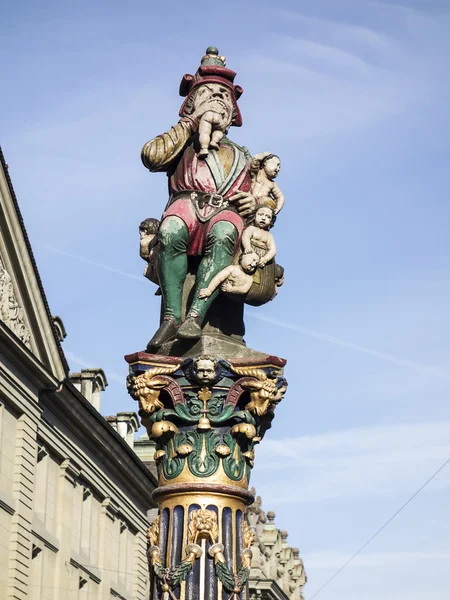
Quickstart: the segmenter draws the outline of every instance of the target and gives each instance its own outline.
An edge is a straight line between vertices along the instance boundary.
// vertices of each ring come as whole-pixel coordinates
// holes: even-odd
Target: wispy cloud
[[[270,472],[270,496],[272,501],[282,504],[308,503],[339,498],[362,496],[387,496],[394,493],[411,491],[420,484],[445,460],[450,457],[450,422],[407,424],[351,429],[311,436],[305,436],[280,440],[266,439],[257,452],[258,470]],[[433,486],[450,485],[450,472],[444,472],[433,481]],[[301,495],[292,486],[292,480],[301,481]]]
[[[142,283],[146,283],[146,281],[143,277],[139,277],[136,275],[116,269],[107,265],[97,262],[80,255],[67,252],[58,248],[45,244],[37,244],[45,249],[60,255],[69,257],[86,263],[104,270],[109,271],[128,278],[134,279]]]
[[[415,123],[421,120],[415,109],[434,98],[443,84],[441,73],[444,66],[436,57],[436,46],[440,47],[442,56],[447,56],[449,47],[448,36],[440,15],[414,10],[409,7],[392,7],[391,19],[386,27],[386,19],[379,15],[383,6],[370,5],[365,11],[372,14],[370,26],[344,20],[355,15],[343,9],[341,18],[329,19],[304,14],[300,10],[282,10],[276,13],[283,26],[279,34],[265,40],[264,59],[254,54],[248,57],[247,62],[252,64],[252,70],[265,75],[271,72],[273,79],[270,93],[253,107],[259,120],[262,113],[267,114],[273,105],[277,105],[277,139],[286,143],[300,140],[325,138],[330,145],[330,137],[354,136],[355,129],[371,128],[394,116],[410,114]],[[290,118],[287,127],[283,122],[283,118]]]
[[[368,61],[363,58],[356,53],[344,50],[326,43],[304,39],[299,39],[292,37],[285,36],[280,39],[281,44],[287,49],[289,49],[291,58],[309,61],[314,61],[319,69],[321,65],[328,73],[332,69],[341,71],[343,75],[356,74],[367,76],[372,75],[373,68]]]
[[[384,8],[391,11],[400,11],[403,13],[415,13],[419,14],[420,12],[417,7],[411,6],[412,5],[397,4],[393,2],[385,2],[378,0],[367,0],[368,5],[378,8]]]
[[[359,24],[314,17],[297,12],[284,10],[279,13],[286,23],[296,22],[301,29],[301,36],[297,37],[297,42],[304,40],[312,43],[317,42],[328,51],[324,56],[331,59],[331,65],[335,65],[341,57],[350,68],[363,65],[367,67],[371,64],[371,57],[376,58],[378,63],[380,58],[393,53],[395,42],[393,38],[373,28],[366,27]],[[352,58],[349,64],[347,58]],[[361,55],[364,54],[364,60]]]

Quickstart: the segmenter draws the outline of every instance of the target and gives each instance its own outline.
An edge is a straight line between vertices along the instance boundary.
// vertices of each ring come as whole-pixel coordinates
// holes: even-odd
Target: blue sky
[[[125,391],[126,366],[123,355],[143,348],[157,325],[159,310],[153,287],[141,275],[144,265],[138,254],[138,223],[147,216],[159,216],[167,198],[165,175],[150,175],[139,162],[142,143],[175,124],[181,100],[176,93],[182,74],[194,72],[207,45],[218,45],[245,91],[240,101],[245,125],[229,134],[253,153],[269,150],[280,155],[283,165],[278,181],[287,201],[274,230],[280,263],[286,267],[286,282],[275,302],[247,312],[247,344],[288,359],[289,392],[278,408],[275,424],[258,450],[253,480],[267,508],[277,512],[276,524],[289,531],[289,543],[300,548],[310,578],[304,593],[308,599],[408,498],[450,455],[450,322],[449,223],[450,85],[448,73],[450,6],[447,0],[405,0],[394,3],[364,0],[256,1],[150,3],[141,1],[61,3],[44,1],[11,3],[0,24],[3,92],[0,96],[1,141],[53,313],[62,316],[68,332],[64,347],[73,371],[85,366],[103,366],[110,384],[102,399],[103,415],[135,408]],[[448,600],[450,589],[450,471],[448,467],[331,583],[316,596],[321,600]]]

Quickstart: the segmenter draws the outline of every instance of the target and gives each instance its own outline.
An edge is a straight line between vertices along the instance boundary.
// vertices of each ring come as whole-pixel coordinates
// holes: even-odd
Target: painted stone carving
[[[278,175],[281,165],[279,157],[268,152],[260,154],[256,154],[253,159],[251,165],[252,193],[260,202],[273,207],[275,214],[278,214],[284,205],[285,199],[283,194],[274,180]]]
[[[201,289],[198,293],[198,297],[205,300],[210,297],[219,286],[222,292],[229,294],[240,294],[244,295],[248,293],[253,284],[253,277],[259,262],[259,256],[250,250],[250,253],[245,253],[240,256],[239,261],[239,265],[231,265],[222,270],[214,277],[206,288]]]
[[[259,258],[257,266],[262,268],[274,258],[276,253],[276,245],[272,234],[268,231],[272,223],[274,215],[273,209],[268,206],[260,206],[254,214],[253,224],[247,227],[244,231],[242,237],[242,246],[245,253],[249,254],[256,253]]]
[[[142,150],[142,162],[151,171],[168,173],[170,197],[159,224],[142,222],[141,227],[141,256],[149,262],[145,274],[151,281],[160,285],[163,306],[161,325],[146,347],[149,352],[154,352],[169,340],[178,339],[197,340],[201,335],[206,316],[219,291],[219,286],[209,287],[214,278],[226,268],[238,262],[241,238],[248,218],[252,218],[260,205],[266,205],[270,198],[276,199],[275,212],[280,211],[284,198],[273,180],[279,171],[279,159],[273,155],[259,155],[253,162],[247,150],[232,142],[226,135],[230,126],[240,126],[243,122],[237,101],[244,90],[233,82],[237,73],[225,67],[225,58],[219,56],[217,48],[209,47],[195,75],[185,75],[180,85],[180,94],[186,98],[180,110],[180,121],[169,130],[146,143]],[[270,292],[261,293],[261,287],[254,289],[249,302],[254,305],[270,301],[275,295],[275,272],[269,270],[272,281]],[[195,275],[193,294],[184,294],[188,272]],[[271,245],[268,256],[260,256],[261,267],[274,253]],[[235,277],[248,281],[235,269]],[[272,238],[268,234],[264,237],[267,246]],[[247,298],[238,285],[237,293]],[[207,289],[212,290],[210,294],[198,293]],[[232,285],[233,276],[229,278],[228,286]]]
[[[159,582],[162,595],[157,597],[163,600],[178,600],[172,590],[177,587],[186,580],[194,565],[197,559],[201,557],[203,552],[200,546],[196,544],[190,544],[185,547],[186,557],[174,567],[165,567],[164,561],[161,555],[161,549],[157,546],[151,546],[148,553],[150,566],[154,571]]]
[[[226,65],[226,56],[219,56],[218,53],[219,52],[217,48],[213,46],[207,48],[205,56],[202,58],[201,63],[203,65],[217,65],[225,67]]]
[[[30,348],[30,333],[28,328],[25,323],[24,313],[17,300],[14,290],[12,279],[0,259],[0,318],[26,346]]]
[[[192,363],[191,377],[202,385],[207,386],[213,383],[217,378],[217,366],[218,362],[216,358],[211,356],[202,355],[195,358]]]
[[[141,375],[133,379],[129,384],[133,389],[129,392],[138,399],[140,409],[146,413],[151,414],[157,410],[163,408],[163,403],[159,400],[160,390],[170,384],[170,380],[162,376],[170,374],[176,371],[178,366],[171,366],[157,367],[146,371]]]
[[[260,416],[265,415],[271,406],[281,401],[287,388],[287,383],[284,379],[282,383],[274,376],[273,371],[269,376],[264,370],[260,369],[234,367],[233,371],[239,375],[248,376],[241,383],[242,388],[250,390],[250,402],[246,405],[245,409]]]
[[[159,542],[160,528],[160,517],[158,516],[150,525],[147,531],[147,536],[151,547],[152,546],[157,546]]]
[[[212,544],[216,543],[219,532],[216,512],[209,510],[204,507],[197,510],[193,510],[190,514],[190,518],[188,528],[188,540],[190,544],[196,543],[203,538],[209,539]]]
[[[209,110],[203,115],[199,125],[199,134],[200,150],[198,154],[198,158],[204,158],[208,156],[210,148],[217,150],[224,135],[226,134],[231,123],[231,110],[223,108],[218,104],[217,110]],[[213,95],[219,91],[220,93],[220,86],[208,85],[205,89],[208,89]]]
[[[189,472],[193,477],[206,478],[223,471],[223,477],[234,485],[247,486],[253,464],[255,445],[259,443],[270,426],[275,406],[281,401],[288,384],[280,372],[284,362],[278,359],[240,361],[237,365],[219,357],[201,356],[184,359],[170,359],[172,364],[168,364],[168,358],[152,355],[152,365],[146,365],[141,362],[138,354],[127,357],[132,368],[127,385],[130,393],[139,403],[139,412],[151,438],[156,441],[156,457],[160,482],[168,483],[176,480],[184,473]]]
[[[144,276],[154,283],[159,284],[157,263],[158,253],[158,239],[157,235],[160,223],[158,219],[152,218],[147,218],[139,224],[140,244],[140,256],[147,264],[144,270]]]
[[[149,561],[152,574],[150,600],[182,598],[221,599],[223,593],[235,600],[243,600],[250,573],[254,535],[245,518],[245,505],[253,503],[253,495],[247,489],[254,458],[254,450],[270,426],[276,404],[281,400],[287,385],[281,373],[285,361],[272,357],[232,361],[210,355],[180,358],[139,353],[125,357],[130,364],[129,391],[139,403],[141,416],[150,436],[156,443],[155,457],[158,469],[158,487],[154,494],[162,512],[149,528]],[[145,403],[150,390],[158,394],[157,398]]]

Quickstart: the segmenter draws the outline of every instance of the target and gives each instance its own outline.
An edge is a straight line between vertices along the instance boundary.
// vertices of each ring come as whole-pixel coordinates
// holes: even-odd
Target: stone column
[[[129,392],[139,403],[139,413],[151,439],[156,442],[155,458],[158,469],[158,487],[153,494],[161,512],[149,528],[149,558],[151,577],[150,600],[248,600],[247,581],[250,573],[251,551],[254,535],[247,524],[245,508],[255,500],[248,488],[251,469],[254,461],[254,447],[261,441],[273,418],[275,405],[282,399],[287,384],[281,373],[285,361],[275,357],[227,359],[212,355],[183,358],[137,353],[126,357],[130,365]]]

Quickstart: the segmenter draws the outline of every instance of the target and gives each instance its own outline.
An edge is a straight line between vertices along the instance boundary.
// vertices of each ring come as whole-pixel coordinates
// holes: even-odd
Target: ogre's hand
[[[211,121],[211,112],[209,108],[205,106],[200,106],[193,114],[192,116],[199,122],[203,119],[204,119],[209,122]]]
[[[204,117],[209,110],[206,106],[202,106],[190,115],[186,115],[180,119],[183,121],[188,121],[190,124],[192,133],[196,132],[199,128],[201,120],[204,119],[206,123],[209,123],[209,119]]]
[[[220,116],[220,115],[211,110],[211,106],[207,104],[203,104],[196,109],[191,116],[198,124],[203,120],[212,125]]]
[[[255,212],[257,205],[255,197],[249,192],[239,192],[228,199],[232,202],[236,202],[237,206],[237,210],[241,217],[245,217]]]

